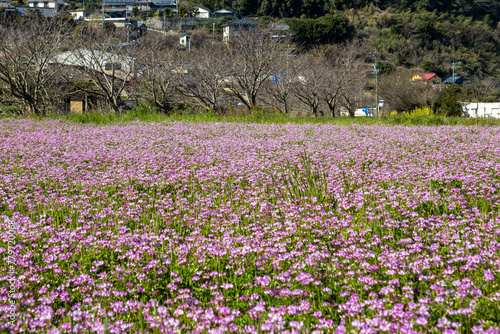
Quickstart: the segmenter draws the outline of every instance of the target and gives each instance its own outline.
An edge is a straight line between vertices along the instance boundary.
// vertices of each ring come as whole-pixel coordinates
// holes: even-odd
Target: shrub
[[[404,114],[408,117],[418,117],[432,115],[433,113],[433,111],[430,106],[424,106],[422,107],[418,107]]]
[[[463,112],[462,107],[458,101],[457,98],[459,92],[459,88],[455,85],[448,85],[445,89],[442,95],[439,97],[434,106],[434,112],[439,115],[443,115],[449,117],[453,116],[457,117],[461,117]]]

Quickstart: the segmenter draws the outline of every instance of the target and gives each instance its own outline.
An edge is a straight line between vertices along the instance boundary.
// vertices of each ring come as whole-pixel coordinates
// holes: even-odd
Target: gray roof
[[[48,18],[56,16],[60,13],[58,10],[54,8],[47,8],[27,7],[16,7],[15,10],[19,15],[24,16],[28,15],[31,13],[39,12],[41,15]]]
[[[235,11],[224,9],[219,10],[215,11],[215,13],[236,13]]]
[[[61,5],[69,5],[62,0],[28,0],[28,3],[46,2],[54,2]]]
[[[248,19],[237,19],[232,21],[231,21],[223,25],[223,27],[226,26],[241,26],[256,25],[260,25],[260,24],[252,20]]]
[[[128,4],[139,3],[143,4],[145,3],[149,3],[150,1],[129,0],[128,0],[103,0],[103,3],[104,5],[109,4]]]
[[[453,77],[454,76],[451,76],[442,82],[445,84],[452,83],[454,82]],[[463,77],[459,75],[455,75],[455,82],[463,80]]]
[[[163,0],[161,1],[153,1],[153,4],[159,6],[157,5],[162,5],[169,6],[167,5],[175,6],[175,1],[167,1]]]

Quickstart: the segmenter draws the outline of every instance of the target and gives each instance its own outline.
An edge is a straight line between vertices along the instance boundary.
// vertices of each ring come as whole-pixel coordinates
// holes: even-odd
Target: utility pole
[[[456,66],[462,63],[460,62],[454,62],[453,60],[452,65],[452,80],[454,84],[455,82],[455,69],[461,68],[461,66]]]
[[[377,51],[369,53],[372,54],[375,56],[374,70],[373,70],[375,75],[376,81],[376,115],[378,118],[379,114],[379,107],[378,88],[378,58],[379,52]]]

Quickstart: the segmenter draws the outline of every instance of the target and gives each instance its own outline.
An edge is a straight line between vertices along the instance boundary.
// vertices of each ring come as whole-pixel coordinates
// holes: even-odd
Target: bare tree
[[[26,107],[29,113],[40,115],[46,114],[51,94],[51,89],[57,88],[58,77],[60,73],[60,67],[52,65],[52,60],[56,54],[65,45],[66,36],[62,31],[68,27],[68,21],[54,19],[49,21],[40,20],[34,16],[17,22],[13,22],[8,26],[3,26],[0,31],[0,82],[5,90],[17,101]]]
[[[153,36],[142,40],[143,47],[138,59],[142,65],[139,80],[143,89],[145,98],[153,102],[157,108],[166,114],[170,113],[175,102],[176,89],[179,77],[183,73],[179,65],[180,54],[176,49],[166,45],[163,38]]]
[[[129,97],[129,93],[126,88],[135,80],[141,69],[140,64],[137,60],[138,55],[142,52],[142,47],[141,43],[135,42],[128,42],[126,37],[122,35],[117,35],[96,26],[94,29],[89,29],[86,34],[74,41],[75,45],[81,46],[80,48],[60,53],[55,58],[55,62],[71,67],[78,73],[92,82],[97,89],[98,93],[105,97],[112,109],[117,113],[123,105],[122,97]]]
[[[387,75],[380,78],[378,86],[379,94],[393,110],[400,112],[427,105],[433,105],[434,103],[440,95],[440,90],[432,88],[432,86],[417,82],[412,82],[411,79],[413,72],[406,70],[396,70]]]
[[[324,116],[324,112],[320,109],[320,105],[323,99],[323,82],[326,74],[324,68],[323,56],[316,54],[304,54],[299,56],[299,65],[301,69],[297,78],[297,82],[293,87],[293,93],[303,104],[307,106],[314,117]]]
[[[183,74],[179,76],[179,81],[178,90],[184,96],[190,99],[196,104],[205,108],[214,110],[222,108],[222,97],[224,89],[227,84],[227,69],[229,61],[225,55],[225,46],[221,44],[206,44],[199,49],[183,62],[181,64]]]
[[[283,51],[283,45],[286,45],[286,41],[280,39],[280,42],[273,40],[272,31],[260,27],[250,31],[242,31],[239,37],[235,38],[228,42],[227,46],[229,54],[234,58],[227,64],[230,68],[230,72],[231,78],[228,92],[235,98],[239,100],[250,110],[257,105],[257,101],[263,85],[276,71],[276,59],[278,59]]]
[[[323,70],[325,75],[321,76],[321,86],[320,88],[323,101],[325,102],[329,109],[331,117],[335,117],[338,113],[339,106],[344,102],[344,106],[348,106],[349,113],[351,114],[351,103],[345,102],[353,100],[354,92],[358,92],[364,85],[367,73],[367,68],[362,63],[359,45],[354,43],[346,45],[333,45],[323,54],[324,62]],[[352,117],[354,114],[354,110],[352,110]]]
[[[301,63],[298,61],[296,56],[291,54],[288,52],[281,52],[279,56],[276,60],[277,65],[275,72],[265,86],[265,90],[269,95],[271,99],[270,105],[277,107],[285,114],[289,114],[291,107],[291,103],[293,96],[293,87],[298,81],[298,75],[300,71],[300,67]]]

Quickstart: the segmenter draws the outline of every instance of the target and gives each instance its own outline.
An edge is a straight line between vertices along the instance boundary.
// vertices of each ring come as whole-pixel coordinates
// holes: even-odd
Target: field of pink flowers
[[[389,332],[500,333],[500,127],[407,127],[307,125],[272,125],[205,123],[129,123],[118,126],[96,126],[62,122],[5,119],[0,121],[0,270],[0,333],[304,333]]]

